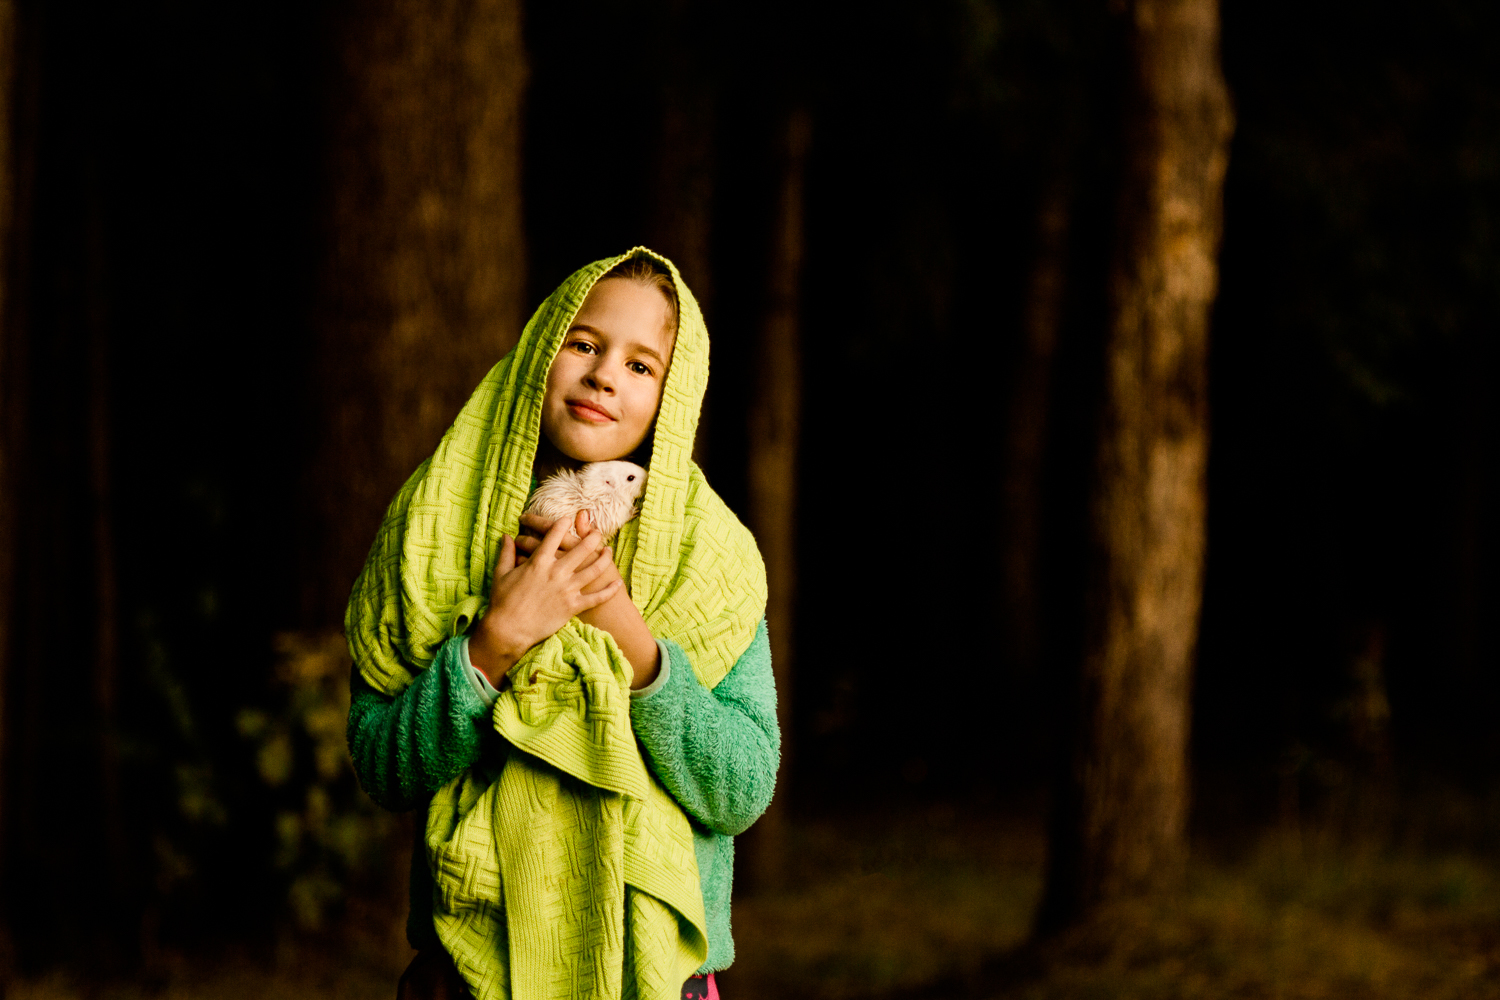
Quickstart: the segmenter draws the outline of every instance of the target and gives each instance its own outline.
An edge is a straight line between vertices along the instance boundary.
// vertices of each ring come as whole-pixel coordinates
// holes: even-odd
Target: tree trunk
[[[97,36],[85,28],[68,32],[45,7],[3,8],[5,148],[0,160],[4,177],[3,359],[4,415],[3,462],[3,558],[5,732],[4,899],[26,901],[25,911],[8,913],[14,948],[30,962],[62,958],[108,969],[131,956],[140,931],[130,890],[141,886],[126,837],[118,742],[118,596],[110,464],[112,414],[109,367],[112,340],[104,176],[99,153]],[[81,928],[62,912],[81,892],[97,902],[98,917]],[[59,677],[76,678],[79,698],[60,701],[55,695]]]
[[[778,698],[778,716],[782,737],[780,786],[768,812],[756,823],[749,846],[750,884],[761,889],[784,881],[786,848],[786,792],[784,781],[792,756],[790,707],[793,695],[796,581],[796,487],[801,408],[800,283],[804,252],[804,175],[811,128],[809,116],[799,109],[786,118],[782,139],[781,176],[773,219],[766,314],[757,351],[755,398],[752,403],[749,430],[749,524],[756,537],[767,568],[769,598],[766,612]]]
[[[13,349],[12,250],[15,233],[14,219],[15,165],[12,138],[17,132],[14,111],[17,45],[16,11],[13,0],[0,0],[0,900],[13,898],[5,874],[6,851],[10,838],[6,775],[9,771],[7,708],[6,694],[14,645],[12,626],[15,590],[16,509],[15,452],[20,432],[17,395],[21,381],[15,368],[17,357]],[[0,990],[13,976],[13,965],[8,912],[0,912]]]
[[[649,245],[673,259],[708,317],[713,292],[710,257],[714,154],[713,142],[714,116],[713,96],[689,80],[676,80],[664,88],[652,213],[648,233]]]
[[[90,514],[92,532],[95,629],[93,655],[94,738],[97,748],[100,789],[100,824],[105,850],[102,859],[104,887],[117,901],[114,917],[120,922],[116,939],[126,942],[139,933],[126,904],[130,874],[123,809],[119,753],[119,611],[111,471],[112,425],[109,318],[105,290],[104,206],[99,190],[101,182],[96,174],[91,177],[86,237],[86,295],[87,379],[89,398],[87,449]]]
[[[678,77],[664,87],[652,212],[648,230],[648,244],[674,261],[697,300],[712,331],[713,290],[710,251],[714,155],[714,99],[711,92],[687,77],[686,60],[675,60]],[[706,464],[711,421],[711,400],[706,397],[694,445],[693,458],[700,466]]]
[[[1477,755],[1492,753],[1495,743],[1488,710],[1495,697],[1495,648],[1489,616],[1494,591],[1492,550],[1494,541],[1491,519],[1496,455],[1496,414],[1491,377],[1496,362],[1492,339],[1471,333],[1462,355],[1464,371],[1457,413],[1459,418],[1457,511],[1452,519],[1455,563],[1454,633],[1460,696],[1464,708],[1455,722],[1456,731],[1479,735],[1464,751]]]
[[[1004,601],[1012,667],[1028,677],[1038,668],[1041,612],[1039,569],[1043,500],[1043,465],[1051,393],[1053,357],[1056,350],[1065,287],[1070,186],[1061,173],[1046,185],[1038,212],[1036,260],[1030,278],[1023,327],[1023,341],[1012,387],[1005,470],[1004,511]]]
[[[1217,0],[1131,0],[1124,4],[1127,47],[1123,178],[1109,279],[1110,314],[1106,340],[1104,395],[1090,511],[1094,550],[1086,624],[1077,733],[1069,776],[1061,790],[1041,930],[1076,920],[1099,902],[1171,885],[1186,861],[1189,691],[1202,591],[1206,514],[1208,320],[1217,282],[1217,256],[1232,115],[1219,64]]]
[[[304,575],[304,619],[311,628],[335,626],[389,500],[410,472],[430,453],[473,388],[519,337],[525,291],[525,262],[520,172],[522,100],[527,76],[519,0],[350,0],[335,23],[339,61],[330,163],[328,252],[320,282],[320,355],[311,391],[322,413],[322,436],[311,463],[310,482],[316,509],[304,547],[312,564]]]

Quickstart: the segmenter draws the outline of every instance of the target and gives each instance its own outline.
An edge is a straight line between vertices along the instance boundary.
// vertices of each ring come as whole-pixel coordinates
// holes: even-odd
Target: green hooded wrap
[[[429,805],[425,842],[434,883],[434,921],[440,939],[478,1000],[596,997],[674,998],[708,953],[690,822],[645,766],[628,717],[630,665],[610,635],[575,619],[516,663],[493,710],[493,725],[512,748],[500,767],[475,767],[437,792]],[[534,313],[515,348],[486,375],[430,459],[417,469],[391,504],[347,607],[346,630],[357,669],[370,686],[394,696],[434,660],[443,642],[466,631],[485,609],[503,533],[515,534],[530,488],[548,369],[586,295],[605,272],[631,257],[648,256],[669,269],[678,296],[678,331],[656,423],[641,516],[622,528],[615,544],[616,562],[651,632],[682,646],[704,686],[715,687],[751,643],[766,606],[765,570],[753,538],[708,485],[690,455],[708,372],[708,338],[699,307],[671,262],[642,247],[589,265],[569,277]]]

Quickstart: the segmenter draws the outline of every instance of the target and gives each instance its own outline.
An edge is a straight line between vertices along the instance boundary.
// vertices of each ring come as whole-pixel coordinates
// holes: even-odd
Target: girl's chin
[[[595,462],[610,461],[626,457],[631,453],[627,451],[616,455],[612,449],[574,447],[557,448],[560,457],[577,464],[585,464]]]
[[[575,465],[624,459],[628,458],[639,446],[639,442],[628,448],[621,449],[618,441],[600,440],[593,435],[576,433],[549,435],[544,426],[537,454],[539,460],[560,461]]]

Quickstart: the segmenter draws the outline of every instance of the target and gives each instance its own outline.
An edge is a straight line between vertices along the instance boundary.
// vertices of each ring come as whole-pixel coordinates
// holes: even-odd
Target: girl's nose
[[[615,379],[607,364],[599,363],[590,370],[585,380],[590,387],[609,393],[615,392]]]

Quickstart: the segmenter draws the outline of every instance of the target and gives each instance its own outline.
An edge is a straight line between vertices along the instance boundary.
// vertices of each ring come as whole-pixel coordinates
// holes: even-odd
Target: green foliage
[[[352,892],[385,870],[395,831],[395,821],[358,788],[347,753],[344,724],[348,714],[350,664],[342,634],[281,633],[275,638],[277,695],[273,708],[243,708],[235,719],[240,735],[253,746],[257,775],[276,800],[271,866],[286,879],[286,905],[295,925],[304,930],[322,929]]]

